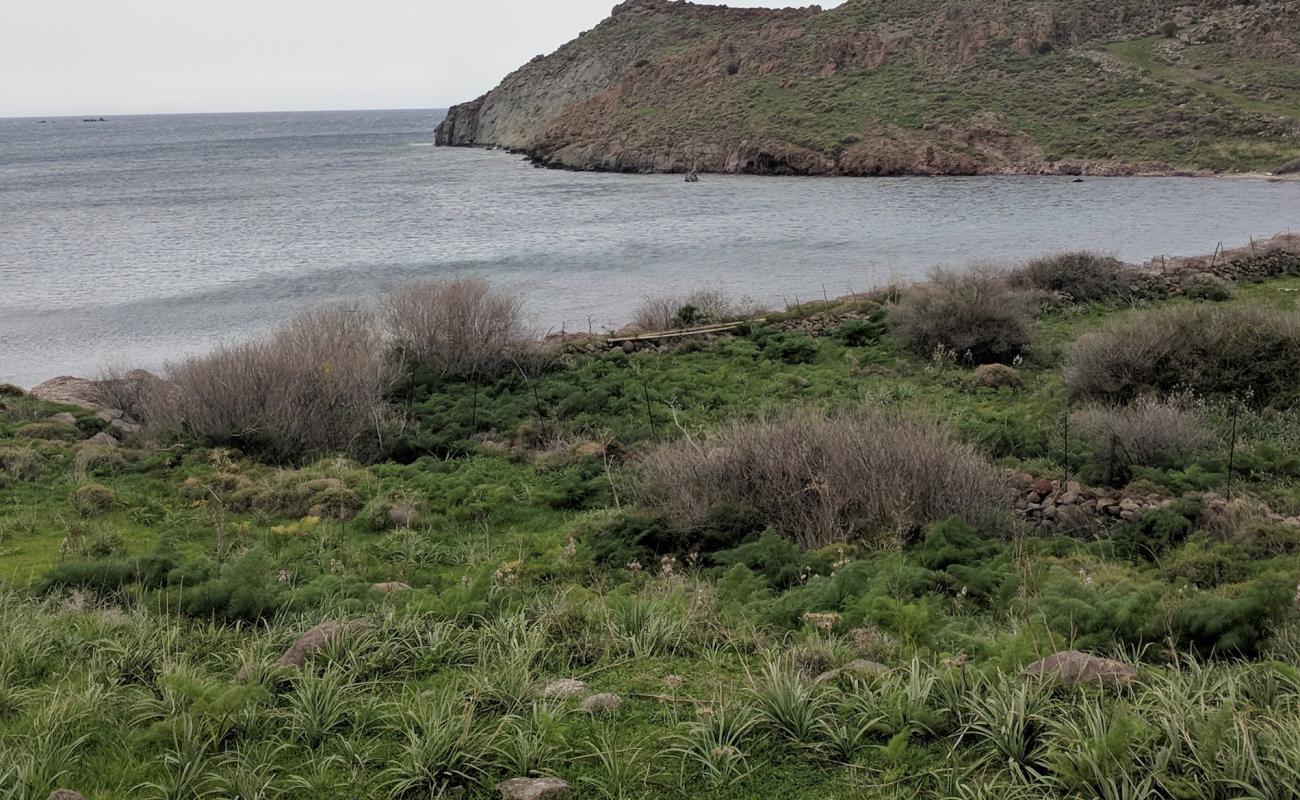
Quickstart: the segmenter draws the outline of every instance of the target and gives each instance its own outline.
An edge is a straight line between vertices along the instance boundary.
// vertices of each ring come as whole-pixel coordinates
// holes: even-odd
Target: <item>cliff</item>
[[[658,0],[631,0],[615,7],[609,18],[550,55],[534,58],[481,98],[453,107],[435,135],[439,146],[503,146],[549,166],[622,171],[702,171],[789,174],[980,174],[1015,173],[1116,174],[1268,170],[1300,155],[1300,4],[1284,0],[1241,5],[1233,0],[994,0],[977,4],[940,0],[850,0],[833,9],[742,9]]]

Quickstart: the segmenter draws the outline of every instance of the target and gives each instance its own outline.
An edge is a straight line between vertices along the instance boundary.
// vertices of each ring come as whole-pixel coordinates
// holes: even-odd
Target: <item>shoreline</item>
[[[1280,232],[1266,239],[1254,240],[1240,246],[1220,249],[1213,253],[1153,259],[1137,263],[1122,262],[1139,281],[1144,280],[1175,286],[1183,277],[1203,273],[1225,273],[1223,277],[1234,282],[1248,279],[1254,274],[1248,269],[1244,271],[1236,269],[1236,265],[1253,262],[1272,255],[1300,256],[1300,233]],[[598,333],[568,333],[551,331],[537,336],[537,341],[553,343],[563,348],[579,343],[607,342],[629,333],[633,324],[628,322],[619,328]],[[815,310],[855,301],[890,287],[897,289],[925,285],[926,280],[869,287],[860,292],[804,301],[796,308]],[[30,393],[48,384],[58,386],[78,383],[77,392],[85,388],[80,384],[94,384],[102,379],[61,373],[20,389]],[[789,305],[783,312],[772,309],[758,313],[789,313]],[[674,290],[679,292],[691,290],[689,286]]]
[[[667,168],[647,168],[637,165],[572,164],[548,158],[533,151],[483,143],[459,144],[440,143],[433,146],[438,149],[497,151],[520,157],[536,168],[565,172],[633,175],[684,175],[693,172],[699,175],[769,177],[846,178],[968,178],[972,177],[1061,178],[1097,179],[1106,178],[1180,178],[1240,180],[1257,180],[1267,182],[1300,182],[1300,171],[1280,174],[1256,171],[1234,172],[1220,172],[1153,164],[1136,164],[1120,161],[1100,161],[1066,162],[1067,168],[1053,170],[1041,164],[1027,167],[1023,170],[1001,169],[982,171],[930,172],[920,171],[853,172],[796,170],[783,168],[768,170],[714,170],[706,168],[691,169],[675,164]]]

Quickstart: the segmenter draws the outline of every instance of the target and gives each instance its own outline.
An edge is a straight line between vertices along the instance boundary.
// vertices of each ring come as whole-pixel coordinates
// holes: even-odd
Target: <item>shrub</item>
[[[1087,303],[1125,295],[1130,291],[1130,283],[1123,263],[1112,257],[1085,251],[1049,255],[1035,259],[1008,274],[1008,280],[1012,286],[1024,289],[1035,289],[1065,296],[1075,303]]]
[[[1034,304],[1034,295],[1024,290],[1012,288],[1001,274],[982,269],[962,274],[945,271],[935,272],[930,283],[916,286],[907,291],[891,315],[894,331],[901,341],[918,356],[928,358],[942,352],[978,364],[1010,361],[1027,350],[1031,340],[1031,314]]]
[[[697,290],[685,295],[668,295],[644,297],[633,313],[632,327],[645,331],[660,331],[720,322],[744,313],[722,290],[707,288]]]
[[[38,591],[43,594],[66,588],[91,590],[103,592],[117,590],[129,584],[138,584],[148,587],[159,587],[166,584],[168,574],[176,565],[169,557],[162,555],[151,555],[132,559],[116,558],[74,562],[59,565],[47,572],[41,580]]]
[[[676,526],[700,526],[714,510],[723,507],[750,511],[806,548],[818,548],[865,533],[887,531],[903,536],[932,521],[955,515],[970,519],[983,517],[1000,494],[1000,482],[994,470],[969,447],[958,443],[941,430],[912,420],[890,418],[875,410],[829,417],[804,409],[781,417],[732,423],[707,440],[662,445],[645,457],[640,492],[645,503],[664,512]]]
[[[35,450],[25,447],[0,447],[0,474],[16,480],[28,480],[35,477],[39,474],[41,466],[41,457]]]
[[[877,310],[867,319],[850,319],[840,324],[831,331],[831,335],[849,347],[860,347],[873,344],[885,333],[887,328],[883,321],[884,317],[884,310]]]
[[[1019,372],[1012,367],[1002,364],[985,364],[976,368],[971,376],[971,384],[977,388],[989,388],[996,389],[1005,388],[1018,389],[1023,388],[1024,382]]]
[[[386,299],[387,330],[391,343],[408,358],[429,366],[440,376],[461,379],[492,378],[509,371],[517,361],[531,359],[539,347],[524,322],[522,298],[517,294],[493,288],[485,279],[460,278],[412,285],[393,292]]]
[[[1217,276],[1207,273],[1198,273],[1185,280],[1182,285],[1183,292],[1188,298],[1207,300],[1219,302],[1233,299],[1233,288],[1227,281]]]
[[[4,383],[0,383],[0,397],[23,397],[26,393],[22,388],[12,384]]]
[[[149,399],[144,419],[157,432],[173,431],[188,434],[210,445],[232,446],[279,461],[298,461],[323,452],[344,452],[360,458],[373,458],[383,451],[391,414],[384,398],[394,375],[384,357],[382,338],[371,314],[360,310],[339,307],[306,313],[263,340],[221,347],[208,355],[190,358],[167,369],[166,380]]]
[[[72,502],[77,511],[85,516],[92,516],[105,513],[112,506],[114,495],[111,489],[100,484],[86,484],[75,489],[72,494]]]
[[[1124,403],[1149,390],[1165,395],[1188,389],[1200,395],[1228,395],[1260,405],[1293,399],[1300,388],[1300,374],[1294,367],[1300,360],[1300,315],[1256,307],[1227,307],[1196,305],[1140,313],[1103,331],[1091,332],[1079,338],[1066,359],[1065,382],[1072,399]]]
[[[1172,464],[1196,454],[1210,444],[1213,435],[1202,413],[1185,405],[1167,400],[1143,398],[1128,406],[1112,407],[1091,406],[1076,413],[1076,427],[1097,453],[1109,452],[1113,442],[1127,461],[1140,465],[1154,467]]]

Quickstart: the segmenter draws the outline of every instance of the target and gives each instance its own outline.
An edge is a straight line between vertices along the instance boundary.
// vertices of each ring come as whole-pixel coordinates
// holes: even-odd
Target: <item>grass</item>
[[[40,468],[2,479],[0,524],[0,798],[40,797],[63,785],[93,797],[430,797],[467,785],[469,798],[493,798],[495,782],[524,774],[564,777],[576,797],[897,798],[1142,797],[1295,796],[1300,699],[1300,628],[1293,597],[1300,575],[1300,535],[1267,521],[1223,530],[1202,525],[1189,504],[1085,540],[1000,523],[978,530],[949,521],[926,527],[913,543],[872,536],[805,553],[781,536],[723,514],[699,531],[674,532],[629,502],[638,456],[658,440],[697,437],[727,421],[797,404],[849,409],[868,402],[944,424],[999,465],[1047,477],[1085,474],[1104,457],[1065,432],[1060,358],[1079,336],[1147,308],[1191,303],[1180,299],[1065,307],[1039,315],[1021,390],[973,388],[968,365],[913,356],[884,328],[845,342],[758,329],[699,348],[575,357],[530,384],[509,376],[476,387],[416,373],[395,394],[411,414],[399,459],[368,466],[328,459],[290,469],[183,442],[169,449],[123,447],[120,458],[78,465],[76,440],[29,442]],[[1250,501],[1300,513],[1300,468],[1289,454],[1300,437],[1295,410],[1280,407],[1239,416],[1235,492]],[[1061,689],[1019,676],[1031,660],[1072,646],[1138,663],[1142,679],[1131,690]],[[1185,462],[1141,471],[1140,480],[1191,502],[1203,491],[1226,491],[1226,451],[1214,446]],[[307,627],[336,618],[358,624],[299,669],[273,662]],[[544,699],[539,688],[564,677],[623,698],[618,712],[589,715],[577,700]],[[1239,286],[1233,301],[1296,311],[1300,277]],[[312,491],[331,479],[357,499],[346,515],[305,518]],[[8,400],[0,414],[0,448],[17,446],[19,425],[58,408]],[[109,487],[115,499],[105,513],[89,517],[75,509],[74,489],[91,482]],[[1226,407],[1206,398],[1206,421],[1221,437],[1232,425]],[[126,563],[125,576],[105,585],[84,570]],[[383,595],[370,585],[397,579],[413,588]],[[883,664],[881,673],[844,669],[860,658]],[[604,441],[611,460],[574,444]],[[395,522],[388,510],[399,501],[414,511]]]

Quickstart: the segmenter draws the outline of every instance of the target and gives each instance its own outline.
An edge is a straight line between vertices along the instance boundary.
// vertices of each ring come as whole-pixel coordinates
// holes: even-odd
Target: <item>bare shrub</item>
[[[438,374],[453,378],[484,378],[496,376],[508,370],[521,358],[533,358],[539,346],[534,335],[525,327],[522,298],[514,293],[494,288],[485,280],[474,278],[459,278],[412,285],[393,291],[386,299],[387,332],[393,346],[407,357],[433,368]]]
[[[164,390],[159,377],[143,369],[128,369],[121,367],[110,367],[101,371],[99,380],[94,383],[94,400],[103,408],[120,410],[128,419],[137,420],[142,418],[156,401],[158,393]]]
[[[1085,440],[1089,441],[1099,452],[1107,450],[1114,442],[1133,463],[1145,466],[1158,466],[1192,456],[1205,449],[1212,442],[1213,434],[1202,412],[1191,404],[1152,398],[1143,398],[1129,406],[1115,407],[1091,406],[1076,412],[1076,426]]]
[[[700,525],[717,508],[753,509],[768,523],[808,548],[817,548],[872,532],[887,532],[903,536],[928,523],[956,515],[972,521],[982,519],[999,499],[1001,482],[995,470],[971,448],[955,441],[940,429],[912,420],[891,418],[876,410],[830,416],[805,409],[778,417],[732,423],[702,442],[686,441],[659,446],[644,459],[639,498],[685,528]]]
[[[1085,303],[1125,296],[1131,292],[1131,283],[1125,265],[1113,257],[1085,251],[1054,254],[1036,258],[1007,274],[1011,286],[1024,289],[1034,289],[1067,296],[1072,302]]]
[[[726,321],[756,313],[756,307],[752,301],[735,302],[725,292],[715,288],[702,288],[683,295],[668,295],[647,297],[643,299],[634,312],[632,325],[637,329],[647,331],[661,331]]]
[[[1032,339],[1031,330],[1032,314],[1038,299],[1034,292],[1012,288],[1001,273],[988,268],[977,268],[965,273],[940,270],[933,273],[930,282],[909,288],[890,314],[894,332],[905,345],[917,355],[926,358],[942,352],[975,363],[1008,363],[1026,351]]]
[[[1167,395],[1189,390],[1199,395],[1227,395],[1258,405],[1295,400],[1300,393],[1300,373],[1294,366],[1300,362],[1300,315],[1258,307],[1196,305],[1157,310],[1139,314],[1104,330],[1086,334],[1077,340],[1066,359],[1065,383],[1073,400],[1125,403],[1146,392]]]
[[[183,432],[211,445],[232,445],[279,461],[299,461],[312,454],[341,451],[362,459],[381,455],[390,415],[385,398],[394,374],[384,355],[383,340],[373,315],[363,310],[339,307],[305,313],[264,339],[221,347],[209,354],[170,365],[145,402],[141,417],[154,432]]]

